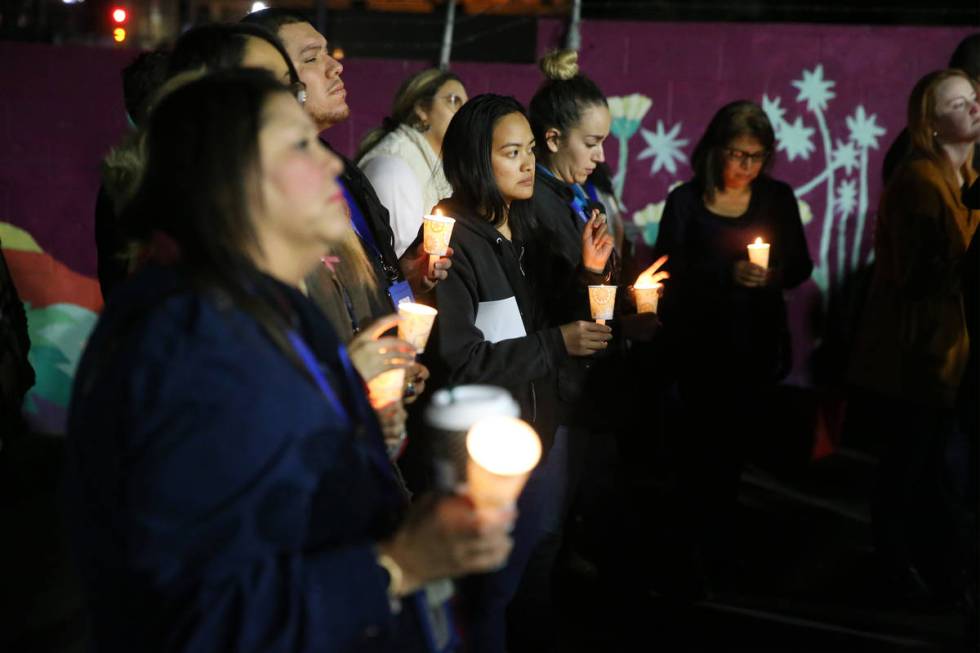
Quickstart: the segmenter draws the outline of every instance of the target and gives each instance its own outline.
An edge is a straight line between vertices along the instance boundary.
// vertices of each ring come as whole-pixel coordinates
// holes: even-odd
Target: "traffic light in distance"
[[[117,44],[122,44],[128,39],[128,26],[130,19],[129,9],[121,5],[110,5],[109,11],[110,27],[113,41]]]

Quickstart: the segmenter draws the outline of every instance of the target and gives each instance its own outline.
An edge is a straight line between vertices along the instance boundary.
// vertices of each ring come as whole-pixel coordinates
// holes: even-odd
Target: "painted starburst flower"
[[[781,136],[778,141],[777,150],[785,151],[790,161],[794,161],[798,157],[808,161],[811,152],[816,148],[812,140],[814,130],[803,123],[802,118],[798,116],[793,123],[785,122],[783,126]]]
[[[834,81],[824,78],[823,64],[817,64],[813,70],[803,70],[803,79],[793,81],[792,85],[798,89],[799,93],[796,99],[800,102],[806,101],[808,110],[812,112],[819,111],[824,112],[827,108],[828,104],[836,95],[832,89],[835,85]]]
[[[849,215],[853,213],[857,206],[857,187],[854,180],[844,179],[838,186],[835,201],[835,207],[840,215]]]
[[[666,200],[649,204],[633,214],[633,223],[640,228],[644,242],[649,246],[653,246],[656,242]]]
[[[846,174],[851,174],[859,165],[859,155],[854,140],[845,142],[837,138],[835,147],[832,154],[832,164],[834,168],[844,168]]]
[[[637,93],[622,97],[608,97],[609,110],[612,118],[611,131],[614,136],[623,139],[630,139],[637,131],[643,119],[653,104],[649,97]]]
[[[655,175],[662,169],[671,174],[677,174],[677,163],[685,163],[688,159],[680,148],[688,144],[688,140],[678,138],[681,128],[681,122],[674,125],[669,132],[665,130],[663,122],[658,120],[655,127],[655,131],[640,129],[641,135],[648,146],[638,155],[638,160],[652,158],[651,175]]]
[[[852,140],[862,147],[877,149],[879,148],[878,138],[884,135],[886,130],[877,124],[877,118],[876,114],[867,115],[863,105],[858,105],[853,115],[846,118],[846,122]]]
[[[784,118],[786,111],[781,105],[781,98],[777,96],[771,100],[766,93],[762,98],[762,107],[772,125],[777,138],[780,136],[782,126],[785,122]]]

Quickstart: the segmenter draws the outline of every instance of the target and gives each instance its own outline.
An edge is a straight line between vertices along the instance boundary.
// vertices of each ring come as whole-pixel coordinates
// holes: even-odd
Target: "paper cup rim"
[[[498,386],[473,384],[441,389],[435,392],[425,412],[425,417],[428,424],[435,428],[448,431],[466,431],[474,424],[484,418],[495,415],[503,415],[511,417],[520,417],[520,407],[511,394],[505,389]]]
[[[432,316],[436,316],[438,313],[437,309],[423,304],[404,301],[406,302],[400,302],[397,307],[399,312],[403,309],[407,312],[417,315]]]
[[[435,222],[454,223],[456,219],[448,216],[434,215],[428,215],[422,219]]]

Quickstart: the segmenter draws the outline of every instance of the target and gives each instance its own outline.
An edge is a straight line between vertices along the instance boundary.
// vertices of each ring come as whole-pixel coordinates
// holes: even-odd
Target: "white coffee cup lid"
[[[496,386],[484,385],[464,385],[440,390],[434,393],[426,412],[426,421],[433,427],[447,431],[466,431],[479,420],[495,416],[519,417],[520,413],[519,405],[507,390]]]

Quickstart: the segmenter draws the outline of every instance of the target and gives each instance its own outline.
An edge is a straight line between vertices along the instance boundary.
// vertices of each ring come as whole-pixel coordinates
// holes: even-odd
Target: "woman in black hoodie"
[[[567,356],[589,356],[604,349],[611,336],[607,327],[582,320],[551,328],[542,328],[542,315],[530,292],[523,270],[524,241],[532,214],[530,201],[535,181],[534,139],[522,106],[513,98],[484,94],[463,107],[448,128],[443,147],[444,168],[454,194],[438,206],[442,213],[456,219],[451,241],[454,254],[454,271],[434,292],[436,307],[440,312],[427,353],[436,386],[479,383],[503,386],[520,402],[523,417],[534,423],[547,447],[554,427],[547,420],[549,408],[542,380],[548,378]],[[590,230],[581,241],[584,248],[608,251],[612,248],[611,237],[603,230]]]
[[[432,372],[433,386],[486,383],[507,388],[520,403],[523,417],[535,425],[547,452],[554,434],[554,372],[567,356],[589,356],[604,349],[611,338],[609,327],[582,320],[547,329],[524,276],[522,239],[528,231],[535,176],[534,139],[523,108],[515,99],[491,94],[474,97],[454,116],[443,141],[443,165],[454,194],[437,207],[456,221],[451,240],[454,263],[448,277],[432,293],[439,313],[424,359]],[[520,513],[515,533],[515,548],[505,569],[474,581],[476,587],[467,592],[474,618],[466,630],[473,651],[502,651],[504,647],[504,610],[516,590],[531,550],[540,537],[545,514],[559,509],[565,472],[562,465],[553,465],[547,453],[529,481],[518,505]],[[613,241],[603,228],[586,230],[581,242],[584,250],[609,256]]]

